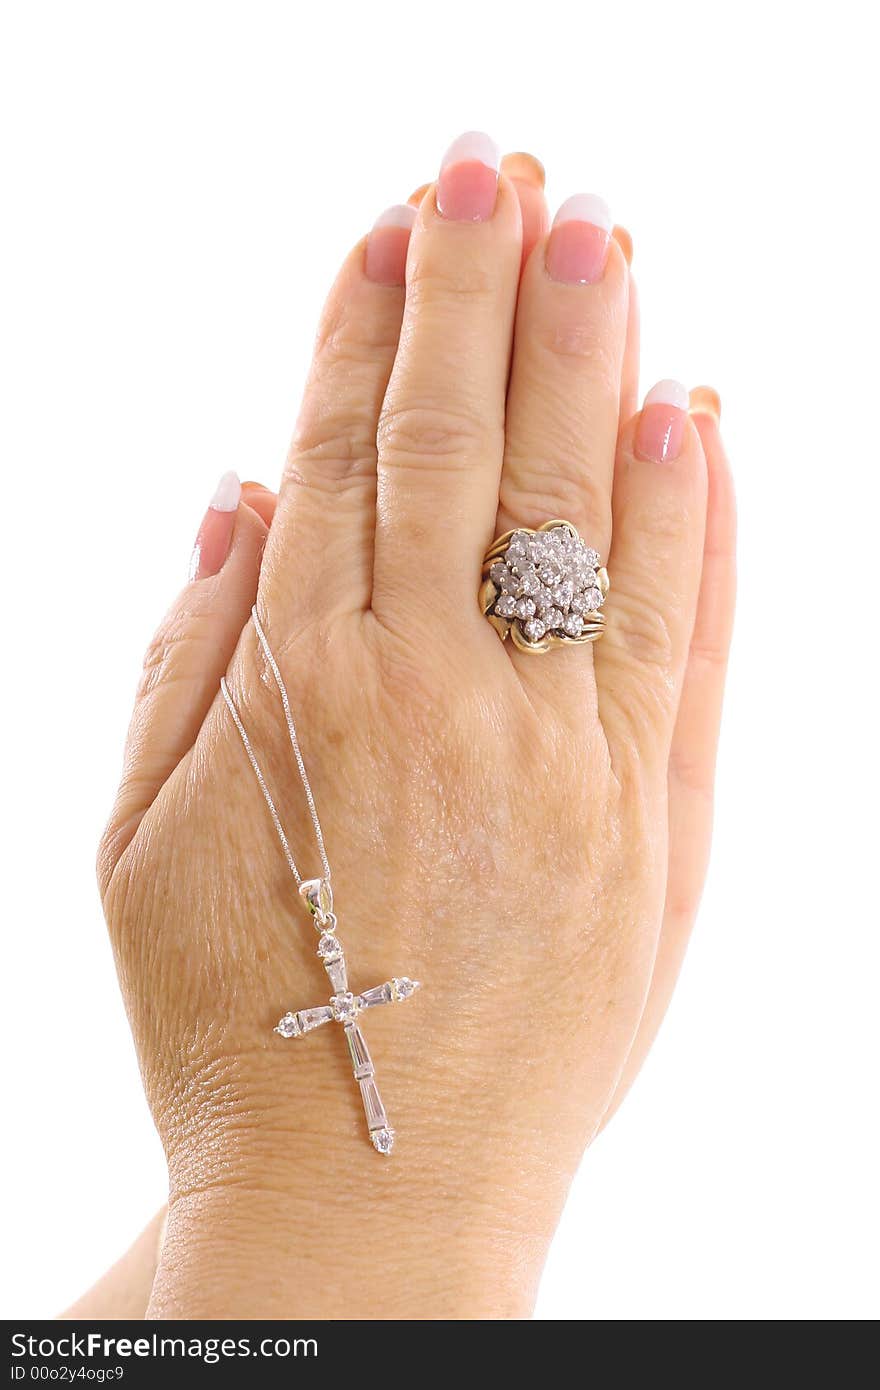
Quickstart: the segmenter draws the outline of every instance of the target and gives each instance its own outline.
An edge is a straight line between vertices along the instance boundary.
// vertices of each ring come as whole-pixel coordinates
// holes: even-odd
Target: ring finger
[[[519,525],[534,527],[556,516],[571,521],[604,558],[610,542],[613,466],[619,418],[621,379],[627,323],[628,269],[623,250],[611,234],[611,219],[605,203],[590,195],[579,195],[562,204],[548,238],[536,247],[523,276],[516,321],[513,358],[507,406],[505,454],[500,489],[498,533]],[[580,669],[590,670],[581,651],[569,653]]]

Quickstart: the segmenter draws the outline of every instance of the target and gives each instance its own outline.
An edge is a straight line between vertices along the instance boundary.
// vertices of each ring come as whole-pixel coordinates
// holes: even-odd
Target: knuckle
[[[194,649],[211,643],[210,628],[210,615],[202,609],[184,605],[167,614],[149,643],[143,658],[142,670],[136,694],[137,701],[145,700],[159,687],[184,678],[184,658],[187,668],[200,665],[197,659],[193,664],[189,658]]]
[[[484,432],[476,417],[462,407],[429,401],[400,405],[390,404],[380,418],[378,436],[379,452],[383,462],[393,466],[422,458],[439,459],[450,463],[471,458],[480,445]]]
[[[664,566],[671,565],[676,569],[684,547],[692,538],[695,544],[699,540],[701,552],[704,526],[703,515],[686,493],[672,489],[660,489],[650,497],[650,512],[638,519],[638,524],[645,537],[649,538],[656,563]]]
[[[689,653],[689,664],[712,672],[723,670],[726,665],[728,657],[728,648],[726,640],[719,636],[718,638],[704,637],[692,641]]]
[[[670,754],[670,773],[677,785],[686,791],[704,799],[711,804],[714,788],[714,760],[680,748],[673,748]]]
[[[344,301],[334,307],[321,326],[308,387],[285,467],[284,481],[295,486],[305,485],[333,493],[355,480],[374,476],[376,457],[376,423],[385,373],[380,368],[382,359],[395,353],[398,340],[398,325],[378,323]]]
[[[616,396],[620,369],[620,347],[617,334],[609,331],[607,326],[599,322],[579,320],[562,321],[540,325],[535,329],[534,341],[540,353],[552,359],[553,365],[570,362],[579,375],[588,377],[593,390]]]
[[[582,471],[573,472],[570,465],[537,463],[525,457],[507,462],[502,478],[500,496],[502,508],[510,515],[522,519],[523,524],[545,520],[551,516],[563,517],[583,527],[588,541],[607,536],[610,529],[611,506],[608,492],[597,480],[594,472],[585,465]]]
[[[481,256],[471,255],[462,247],[457,255],[451,256],[419,259],[413,267],[407,285],[407,313],[421,314],[437,305],[450,304],[458,315],[462,301],[477,306],[494,302],[499,290],[498,268]]]
[[[659,606],[644,600],[640,602],[619,601],[614,603],[609,621],[614,623],[616,632],[633,664],[643,671],[650,671],[660,676],[672,669],[675,647],[673,632],[667,613]]]
[[[162,683],[173,669],[181,646],[189,637],[189,615],[184,611],[178,610],[166,616],[151,639],[144,654],[141,674],[136,694],[138,700],[146,698]]]
[[[635,773],[641,777],[645,767],[651,760],[650,753],[658,747],[658,741],[670,725],[674,707],[671,689],[664,678],[640,675],[638,680],[630,681],[625,698],[621,699],[621,712],[630,736],[630,743],[634,756],[644,765],[633,768]]]
[[[327,313],[320,324],[315,346],[312,378],[319,380],[338,376],[341,372],[362,367],[375,374],[376,353],[388,353],[396,350],[399,333],[398,320],[363,312],[362,305],[345,298],[335,301],[331,311]]]
[[[651,762],[652,751],[664,747],[674,719],[677,701],[677,686],[674,667],[676,640],[672,624],[660,608],[645,601],[630,601],[613,582],[607,610],[607,627],[602,645],[603,683],[624,730],[626,746],[631,747],[636,757]],[[669,759],[663,754],[664,770]]]
[[[351,481],[374,475],[376,452],[375,422],[379,407],[376,382],[369,375],[354,368],[344,373],[344,388],[332,380],[332,372],[326,367],[313,375],[298,420],[284,470],[284,482],[297,486],[306,485],[334,492]]]
[[[679,928],[689,926],[696,917],[700,902],[701,892],[686,889],[670,891],[665,904],[664,913],[665,919],[671,923],[675,923]]]
[[[376,461],[376,437],[335,416],[318,416],[304,420],[298,428],[285,463],[282,486],[307,487],[332,494],[346,489],[350,484],[372,479],[375,475]]]

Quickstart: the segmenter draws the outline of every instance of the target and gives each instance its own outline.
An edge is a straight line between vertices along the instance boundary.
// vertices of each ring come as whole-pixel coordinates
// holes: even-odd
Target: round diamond
[[[324,960],[332,960],[342,954],[342,948],[337,938],[331,932],[324,932],[319,939],[317,949],[317,954]]]
[[[372,1142],[376,1150],[381,1154],[386,1155],[390,1154],[393,1148],[394,1140],[394,1132],[388,1125],[381,1128],[371,1131],[370,1136]]]
[[[545,623],[539,617],[534,617],[527,620],[522,626],[522,630],[526,638],[531,642],[537,642],[545,635],[546,629]]]
[[[296,1036],[300,1031],[300,1027],[295,1015],[289,1012],[277,1023],[275,1031],[282,1036],[288,1038]]]
[[[542,614],[554,606],[553,600],[552,589],[542,585],[536,598],[536,608],[538,613]]]
[[[544,584],[552,587],[558,584],[562,577],[559,564],[556,558],[544,560],[538,567],[538,573],[540,578]]]
[[[559,609],[552,608],[543,615],[543,621],[547,629],[555,629],[562,627],[563,615]]]
[[[513,577],[506,563],[502,561],[496,561],[490,568],[489,576],[492,581],[499,590],[510,589]]]
[[[574,586],[571,579],[566,579],[554,588],[553,593],[554,605],[566,612],[571,601],[574,590]]]
[[[600,607],[603,601],[602,594],[598,588],[591,588],[585,592],[584,596],[585,611],[594,611]]]
[[[565,617],[563,623],[563,630],[566,635],[572,637],[576,637],[580,635],[583,627],[583,619],[579,613],[570,612]]]
[[[529,571],[523,574],[519,584],[519,595],[534,598],[541,592],[541,583],[536,572],[532,568]]]
[[[331,997],[330,1004],[333,1010],[333,1016],[336,1021],[344,1023],[353,1020],[359,1011],[360,1007],[360,1000],[349,991]]]
[[[497,598],[494,607],[495,614],[503,618],[512,618],[515,614],[517,602],[511,594],[504,593]]]
[[[516,602],[515,609],[516,616],[522,619],[532,618],[536,611],[536,605],[533,599],[526,597],[522,597]]]
[[[404,1000],[410,997],[414,992],[417,984],[408,977],[401,977],[394,980],[393,984],[398,1000]]]
[[[513,566],[527,559],[529,554],[529,539],[521,533],[517,533],[512,539],[505,553],[505,559],[508,565]]]

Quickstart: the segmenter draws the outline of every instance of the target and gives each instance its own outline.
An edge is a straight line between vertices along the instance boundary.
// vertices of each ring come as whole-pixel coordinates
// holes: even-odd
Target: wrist
[[[417,1200],[405,1198],[349,1200],[327,1183],[315,1195],[228,1186],[184,1195],[172,1202],[166,1239],[146,1317],[166,1319],[249,1319],[444,1320],[529,1318],[544,1251],[534,1260],[523,1259],[522,1240],[513,1241],[488,1222],[473,1222],[467,1217],[439,1222],[437,1209],[425,1214]]]
[[[349,1089],[328,1086],[319,1054],[300,1054],[295,1096],[267,1079],[264,1050],[225,1075],[223,1103],[204,1104],[201,1087],[189,1087],[189,1106],[166,1110],[162,1127],[171,1172],[169,1229],[148,1315],[156,1318],[489,1319],[529,1317],[543,1262],[583,1140],[575,1127],[565,1143],[558,1124],[552,1158],[545,1137],[554,1130],[537,1096],[533,1126],[514,1125],[504,1110],[485,1107],[497,1081],[482,1049],[479,1068],[449,1056],[435,1074],[423,1061],[433,1050],[422,1028],[419,1064],[394,1070],[390,1058],[388,1091],[403,1118],[394,1155],[385,1159],[371,1148]]]
[[[568,1184],[544,1167],[540,1174],[499,1146],[477,1143],[470,1128],[447,1123],[439,1137],[408,1132],[406,1146],[387,1159],[375,1154],[355,1125],[340,1139],[340,1115],[314,1115],[314,1127],[282,1132],[264,1124],[259,1134],[207,1136],[172,1157],[168,1229],[148,1314],[149,1318],[492,1319],[530,1317],[540,1272]]]

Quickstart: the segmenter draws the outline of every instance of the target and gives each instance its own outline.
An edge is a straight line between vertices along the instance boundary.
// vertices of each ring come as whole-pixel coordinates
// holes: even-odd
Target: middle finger
[[[398,352],[385,399],[378,435],[378,485],[372,607],[382,621],[412,623],[412,592],[438,592],[454,602],[466,602],[475,612],[480,563],[495,520],[503,446],[505,397],[520,260],[521,222],[518,199],[510,181],[498,177],[498,152],[487,136],[472,133],[457,140],[446,156],[437,185],[423,199],[413,232],[408,256],[406,305]]]

